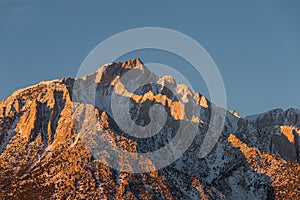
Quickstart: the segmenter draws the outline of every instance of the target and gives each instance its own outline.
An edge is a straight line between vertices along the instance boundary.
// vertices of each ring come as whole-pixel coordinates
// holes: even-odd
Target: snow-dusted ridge
[[[109,63],[83,79],[76,79],[85,88],[97,85],[98,100],[96,106],[72,98],[72,92],[75,79],[69,78],[45,82],[19,90],[0,104],[0,140],[1,144],[0,161],[0,199],[7,199],[95,199],[276,199],[299,199],[300,184],[299,145],[300,111],[296,109],[277,109],[253,116],[243,118],[234,111],[228,111],[223,132],[213,149],[205,158],[199,158],[199,151],[208,127],[212,103],[199,93],[192,93],[186,86],[179,86],[169,77],[157,78],[160,88],[152,87],[146,88],[132,99],[132,115],[139,123],[148,121],[148,111],[142,109],[143,101],[168,106],[169,117],[164,129],[155,137],[144,139],[131,137],[121,131],[110,114],[110,96],[117,77],[122,75],[126,69],[138,65],[143,68],[142,62],[138,59],[121,63]],[[198,127],[194,141],[183,155],[167,167],[147,173],[136,174],[112,169],[104,163],[114,158],[121,167],[132,167],[130,162],[119,159],[119,155],[107,150],[100,152],[100,158],[95,156],[81,137],[85,137],[96,149],[99,140],[103,146],[118,147],[130,152],[151,152],[167,144],[175,134],[178,120],[192,120]],[[184,104],[176,104],[176,99],[170,94],[162,93],[164,84],[170,84],[178,89],[179,96]],[[150,159],[146,165],[155,168]],[[12,137],[1,137],[5,134]],[[14,123],[7,119],[15,119]],[[194,111],[200,109],[200,114]],[[184,134],[190,134],[187,130]]]

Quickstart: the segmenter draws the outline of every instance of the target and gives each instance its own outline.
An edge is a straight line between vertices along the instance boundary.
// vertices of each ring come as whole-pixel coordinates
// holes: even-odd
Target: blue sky
[[[286,109],[291,107],[300,108],[299,76],[300,70],[300,2],[296,0],[284,1],[269,0],[263,1],[258,0],[246,1],[234,0],[222,1],[135,1],[27,1],[0,0],[0,65],[1,69],[0,78],[0,100],[9,96],[14,90],[34,84],[42,80],[49,80],[66,76],[75,76],[80,64],[90,51],[99,43],[110,36],[132,28],[151,26],[165,27],[179,31],[188,35],[200,43],[209,53],[217,65],[224,79],[227,95],[228,108],[233,109],[243,115],[259,113],[278,107]],[[169,53],[147,50],[142,52],[133,52],[120,58],[122,60],[129,58],[140,57],[145,62],[158,62],[176,67],[190,80],[195,89],[206,95],[207,91],[201,77],[194,77],[189,64]]]

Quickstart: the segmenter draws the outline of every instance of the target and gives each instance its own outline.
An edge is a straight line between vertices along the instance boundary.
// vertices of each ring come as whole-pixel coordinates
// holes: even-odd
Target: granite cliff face
[[[149,72],[140,59],[119,63],[108,63],[95,72],[80,79],[67,78],[40,83],[34,86],[16,91],[8,98],[0,103],[0,199],[7,199],[239,199],[300,199],[300,149],[299,145],[300,127],[300,111],[295,109],[284,111],[280,109],[274,110],[255,116],[243,118],[233,111],[228,111],[223,131],[212,151],[204,158],[199,158],[199,152],[208,129],[213,104],[200,94],[192,92],[187,86],[176,84],[172,77],[159,77]],[[146,173],[131,173],[124,169],[136,168],[127,160],[121,159],[120,155],[107,151],[101,154],[101,161],[95,152],[98,144],[119,148],[135,154],[143,152],[152,152],[168,144],[176,134],[178,123],[190,121],[195,127],[195,138],[185,153],[168,166],[157,170],[155,163],[150,160],[145,160],[140,164],[147,164],[152,172]],[[145,126],[150,123],[149,108],[155,104],[163,106],[167,112],[165,125],[158,134],[150,138],[138,138],[130,136],[120,129],[113,118],[110,105],[111,95],[115,91],[120,95],[130,96],[130,117],[140,126]],[[146,85],[129,94],[120,84],[122,75],[136,66],[157,84]],[[95,87],[95,106],[88,102],[90,89]],[[120,171],[105,165],[112,159],[116,160]],[[84,88],[83,93],[88,95],[74,95],[73,91],[79,87]],[[183,133],[189,135],[190,130]],[[95,134],[100,137],[95,139]]]

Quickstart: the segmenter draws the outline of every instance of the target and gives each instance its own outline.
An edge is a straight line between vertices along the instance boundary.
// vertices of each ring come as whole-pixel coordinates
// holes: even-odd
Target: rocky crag
[[[163,105],[167,112],[167,120],[163,129],[156,135],[150,138],[137,138],[124,133],[115,122],[109,104],[112,92],[117,91],[123,95],[125,89],[117,84],[124,73],[136,66],[145,73],[149,72],[140,59],[130,61],[106,64],[95,72],[80,79],[67,78],[39,83],[34,86],[16,91],[8,98],[0,102],[0,199],[7,199],[276,199],[300,199],[300,149],[299,145],[300,127],[300,111],[296,109],[281,110],[277,109],[258,115],[243,118],[233,111],[226,111],[226,118],[223,131],[212,151],[205,158],[199,158],[200,148],[207,131],[211,117],[211,109],[213,104],[200,94],[192,92],[187,86],[176,84],[172,77],[160,77],[150,74],[157,83],[153,85],[146,85],[130,95],[130,109],[131,117],[139,126],[146,126],[150,120],[148,109],[155,104]],[[133,168],[130,163],[107,151],[100,161],[95,155],[90,147],[91,129],[102,134],[100,138],[102,144],[120,148],[133,153],[150,152],[165,146],[174,136],[178,122],[188,120],[198,127],[193,142],[181,157],[171,164],[158,170],[155,164],[147,160],[152,172],[142,173],[131,173],[123,169]],[[96,104],[91,104],[73,94],[75,82],[89,91],[89,87],[96,87]],[[121,170],[117,170],[104,163],[112,158],[116,159]],[[188,130],[185,134],[191,134]]]

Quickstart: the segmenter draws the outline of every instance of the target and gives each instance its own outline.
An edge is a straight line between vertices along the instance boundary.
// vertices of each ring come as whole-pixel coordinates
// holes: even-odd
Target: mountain
[[[199,93],[192,92],[186,85],[177,84],[171,76],[159,77],[149,71],[139,59],[129,61],[106,64],[93,73],[79,79],[65,78],[59,80],[45,81],[33,86],[16,91],[11,96],[0,103],[0,199],[7,199],[276,199],[300,199],[300,149],[299,145],[300,125],[300,111],[295,109],[283,110],[277,109],[259,115],[242,118],[236,111],[228,111],[218,108],[215,116],[220,116],[222,110],[226,112],[224,129],[210,152],[204,157],[198,156],[211,124],[212,112],[215,106]],[[133,120],[135,124],[144,127],[151,123],[151,108],[155,105],[165,108],[166,114],[154,116],[158,125],[164,118],[166,122],[157,134],[148,138],[136,137],[120,128],[110,103],[115,92],[121,97],[129,96],[129,118],[123,118],[126,123]],[[175,158],[169,165],[160,167],[156,161],[138,155],[147,152],[153,152],[166,146],[173,140],[182,123],[192,126],[184,126],[182,133],[184,138],[192,138],[191,143],[183,154]],[[124,86],[122,76],[134,68],[147,75],[152,83],[138,88],[135,92],[129,93]],[[113,152],[112,149],[121,149],[133,157],[124,157],[121,151]],[[149,169],[147,172],[133,173],[142,168]],[[165,155],[161,155],[161,162],[164,162]],[[127,116],[123,113],[118,113],[120,117]],[[171,153],[179,151],[175,148]],[[135,159],[134,165],[131,159]]]

